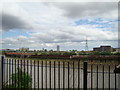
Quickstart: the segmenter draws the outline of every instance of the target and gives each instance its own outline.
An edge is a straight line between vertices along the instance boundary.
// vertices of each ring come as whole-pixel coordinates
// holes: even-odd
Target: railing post
[[[0,90],[2,90],[2,59],[0,59]],[[1,58],[1,57],[0,56],[0,58]]]
[[[83,90],[87,90],[87,66],[88,62],[85,61],[84,63],[84,67],[83,71],[84,69],[83,74]]]
[[[3,64],[4,56],[1,56],[0,67],[0,82],[1,80],[0,85],[0,90],[4,89],[3,88]]]
[[[119,86],[120,82],[120,74],[118,74],[118,90],[120,90],[120,84]]]

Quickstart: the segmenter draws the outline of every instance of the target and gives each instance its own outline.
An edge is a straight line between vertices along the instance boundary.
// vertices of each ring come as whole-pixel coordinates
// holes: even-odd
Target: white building
[[[57,45],[57,51],[60,51],[60,47],[61,46]]]

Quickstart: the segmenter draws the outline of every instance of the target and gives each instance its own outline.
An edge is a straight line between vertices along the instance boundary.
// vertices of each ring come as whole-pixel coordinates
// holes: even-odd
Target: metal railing
[[[2,58],[2,89],[9,88],[26,88],[33,89],[31,88],[38,89],[55,89],[64,89],[87,90],[105,90],[105,89],[109,90],[113,89],[114,90],[119,90],[118,88],[120,79],[120,75],[116,73],[113,72],[115,65],[107,64],[90,64],[87,62],[81,62],[80,60],[76,61],[62,61],[58,60],[54,61],[44,60],[34,60],[16,59],[5,59],[3,56]]]

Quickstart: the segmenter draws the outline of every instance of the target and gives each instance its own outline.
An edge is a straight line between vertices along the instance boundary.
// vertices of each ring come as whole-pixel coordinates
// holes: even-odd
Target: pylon
[[[88,41],[86,37],[85,49],[85,51],[88,51]]]

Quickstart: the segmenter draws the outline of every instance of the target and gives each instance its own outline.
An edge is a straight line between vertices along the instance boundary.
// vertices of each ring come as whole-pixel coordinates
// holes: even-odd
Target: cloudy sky
[[[0,13],[1,21],[0,25],[2,28],[0,33],[2,34],[2,48],[6,48],[17,49],[23,47],[28,47],[31,49],[40,49],[45,48],[49,50],[51,49],[56,50],[56,45],[60,45],[61,50],[69,50],[74,49],[81,50],[85,50],[85,41],[87,38],[88,42],[88,47],[90,51],[94,47],[98,47],[101,45],[110,45],[113,47],[118,47],[118,3],[116,2],[12,2],[2,3],[2,10],[0,10]]]

